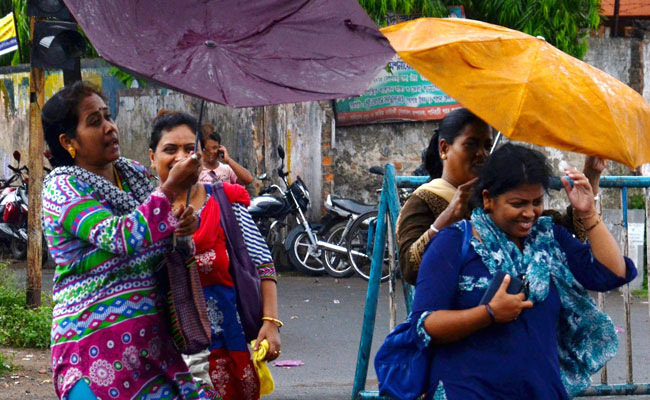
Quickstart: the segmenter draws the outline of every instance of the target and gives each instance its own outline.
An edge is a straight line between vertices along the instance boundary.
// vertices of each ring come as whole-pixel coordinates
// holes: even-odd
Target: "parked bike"
[[[377,214],[378,204],[370,205],[360,203],[350,199],[329,195],[324,204],[329,216],[335,215],[339,217],[339,221],[330,228],[327,232],[326,242],[333,245],[347,247],[348,234],[356,219],[362,214],[373,211]],[[349,277],[354,274],[355,270],[349,261],[346,253],[332,250],[325,250],[324,255],[326,272],[330,275],[337,278]]]
[[[279,185],[272,184],[261,191],[259,196],[252,198],[249,210],[260,231],[274,254],[277,254],[274,250],[283,245],[291,265],[295,268],[311,274],[319,274],[325,271],[321,252],[309,252],[303,245],[309,235],[313,235],[314,238],[321,235],[322,224],[312,226],[305,217],[310,205],[310,195],[306,186],[299,176],[291,185],[287,180],[288,172],[284,172],[284,149],[279,145],[277,149],[282,162],[277,172],[286,189],[282,189]],[[299,225],[295,228],[284,238],[283,232],[290,225],[289,216],[294,216]],[[268,180],[264,175],[257,179]],[[332,223],[328,221],[327,226]]]
[[[12,154],[17,163],[17,167],[10,165],[7,166],[13,173],[7,180],[0,180],[0,240],[8,246],[13,259],[26,259],[28,236],[27,231],[28,203],[28,167],[20,165],[21,156],[20,152],[16,151]],[[46,243],[43,240],[43,261],[46,261],[49,255]]]
[[[369,280],[370,274],[377,220],[378,216],[378,210],[371,210],[357,217],[349,228],[345,242],[347,249],[347,256],[349,263],[357,274],[366,280]],[[389,278],[389,253],[387,243],[384,249],[384,257],[381,269],[381,282],[386,282]],[[401,188],[398,193],[400,203],[404,204],[412,192],[412,190]],[[383,168],[375,166],[370,168],[369,172],[383,176],[384,172]]]

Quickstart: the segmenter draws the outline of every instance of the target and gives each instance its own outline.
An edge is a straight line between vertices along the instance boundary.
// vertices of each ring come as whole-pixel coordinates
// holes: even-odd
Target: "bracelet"
[[[432,223],[429,229],[433,231],[433,232],[437,234],[438,233],[441,231],[434,226],[435,222],[434,220],[434,223]]]
[[[492,309],[489,305],[490,304],[485,304],[486,309],[490,317],[491,321],[491,323],[495,323],[496,320],[495,319],[494,311]]]
[[[275,323],[278,327],[279,328],[283,326],[283,322],[278,319],[270,317],[262,317],[262,320],[265,321],[269,321]]]
[[[585,228],[585,233],[586,233],[592,230],[598,225],[599,225],[602,220],[603,219],[599,216],[597,220],[593,225],[588,228]]]

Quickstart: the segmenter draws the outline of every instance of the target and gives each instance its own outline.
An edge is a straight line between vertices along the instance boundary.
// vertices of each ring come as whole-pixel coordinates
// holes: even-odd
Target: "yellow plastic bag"
[[[270,371],[266,363],[265,358],[269,349],[269,344],[267,340],[263,339],[260,344],[259,349],[253,352],[252,360],[260,382],[260,396],[268,395],[274,391],[274,382]],[[251,343],[251,348],[255,348],[255,339]]]

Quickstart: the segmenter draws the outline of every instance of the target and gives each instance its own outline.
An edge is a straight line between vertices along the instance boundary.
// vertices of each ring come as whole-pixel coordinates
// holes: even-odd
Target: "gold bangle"
[[[265,321],[269,321],[275,323],[278,327],[279,328],[283,326],[283,322],[278,319],[270,317],[262,317],[262,320]]]
[[[596,222],[591,226],[589,228],[585,228],[585,233],[586,233],[594,229],[602,220],[602,219],[599,215],[598,218]]]

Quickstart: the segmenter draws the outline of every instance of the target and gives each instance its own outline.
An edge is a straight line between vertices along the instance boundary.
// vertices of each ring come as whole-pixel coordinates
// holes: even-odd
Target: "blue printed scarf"
[[[552,220],[548,217],[540,217],[525,240],[523,253],[503,232],[482,209],[478,208],[472,212],[471,223],[483,242],[472,237],[471,244],[493,276],[498,270],[503,270],[513,276],[526,275],[526,279],[529,283],[529,299],[534,303],[543,301],[548,295],[551,279],[559,294],[561,305],[557,334],[559,362],[564,386],[570,396],[574,396],[591,384],[591,375],[598,371],[610,359],[615,355],[618,347],[618,340],[613,322],[606,314],[599,310],[593,300],[582,286],[575,278],[567,265],[566,256],[554,237]]]

